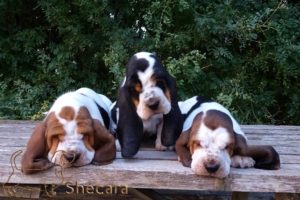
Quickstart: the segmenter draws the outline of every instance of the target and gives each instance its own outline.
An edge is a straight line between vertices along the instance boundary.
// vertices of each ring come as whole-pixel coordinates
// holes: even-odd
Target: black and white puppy
[[[126,75],[118,93],[117,101],[111,110],[112,119],[116,124],[116,128],[117,138],[120,142],[122,155],[124,157],[132,157],[138,152],[142,139],[145,133],[150,134],[157,134],[157,138],[155,144],[157,150],[165,150],[169,146],[174,145],[177,138],[178,138],[182,128],[182,123],[180,110],[177,101],[176,81],[165,69],[160,61],[155,54],[144,52],[139,52],[132,56],[129,61],[126,68]]]

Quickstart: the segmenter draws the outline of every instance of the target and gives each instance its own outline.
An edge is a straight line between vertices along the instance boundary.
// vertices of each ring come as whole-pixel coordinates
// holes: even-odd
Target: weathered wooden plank
[[[264,140],[277,141],[278,139],[283,140],[296,140],[300,139],[300,134],[286,135],[283,134],[279,135],[273,135],[269,134],[271,135],[257,134],[246,134],[248,139],[251,140]]]
[[[164,161],[122,160],[116,160],[113,164],[105,166],[94,166],[92,165],[80,168],[65,169],[63,172],[63,178],[56,175],[61,173],[55,173],[55,169],[60,170],[57,167],[45,172],[32,175],[23,175],[18,171],[10,178],[10,183],[37,184],[61,184],[66,181],[86,185],[122,185],[126,184],[128,187],[139,188],[181,189],[198,190],[238,191],[274,192],[284,192],[300,193],[299,183],[300,181],[300,174],[296,172],[290,174],[285,171],[269,171],[253,169],[232,169],[230,175],[225,179],[219,179],[208,177],[195,176],[189,168],[181,167],[176,161]],[[1,182],[7,181],[7,172],[0,171]]]
[[[117,152],[117,158],[111,165],[99,166],[90,165],[79,168],[72,168],[63,170],[63,179],[59,174],[60,168],[56,167],[44,172],[32,175],[24,175],[19,170],[15,170],[11,177],[9,176],[13,171],[11,167],[10,158],[12,154],[19,149],[24,149],[33,129],[38,122],[26,121],[6,121],[0,120],[0,182],[5,183],[20,184],[63,184],[65,180],[73,183],[77,180],[79,184],[106,185],[126,185],[130,187],[141,188],[176,189],[231,191],[247,192],[249,191],[262,192],[273,192],[300,193],[299,182],[300,184],[300,126],[294,126],[246,125],[242,126],[248,137],[250,144],[261,145],[273,145],[280,154],[282,165],[280,170],[271,171],[254,169],[236,169],[232,168],[229,176],[225,179],[217,179],[209,177],[201,177],[194,175],[190,168],[185,168],[178,162],[175,152],[163,152],[153,151],[153,148],[142,148],[135,159],[124,159]],[[20,155],[16,160],[18,168],[20,167]]]
[[[273,137],[279,136],[280,137],[287,136],[285,137],[292,136],[299,137],[300,133],[300,127],[298,126],[274,126],[270,125],[266,126],[258,126],[260,125],[255,126],[251,126],[247,125],[249,126],[243,126],[241,127],[246,127],[244,130],[246,133],[248,137],[254,136],[254,135],[258,137],[258,138],[263,137],[269,137],[270,134]],[[38,122],[28,121],[8,121],[5,123],[6,121],[0,120],[0,137],[8,136],[9,138],[14,136],[17,135],[25,138],[30,136],[35,126]],[[265,129],[262,128],[264,127]]]
[[[270,129],[270,128],[274,130],[299,130],[299,126],[287,125],[258,125],[254,124],[256,125],[242,125],[242,128],[246,130],[251,130],[255,129],[259,130]],[[40,121],[22,120],[0,120],[0,127],[2,126],[6,126],[10,124],[19,125],[30,125],[39,123]]]
[[[275,147],[279,146],[290,147],[295,147],[299,146],[299,140],[292,140],[286,141],[278,139],[279,140],[248,140],[248,144],[255,145],[271,145]],[[6,147],[22,147],[26,146],[28,140],[27,138],[25,139],[21,138],[16,140],[15,138],[13,142],[11,141],[14,139],[6,138],[2,138],[4,139],[0,139],[1,141],[0,146],[1,148]]]
[[[286,131],[293,130],[299,130],[299,126],[287,125],[260,125],[254,124],[256,125],[241,125],[242,129],[245,130],[266,130],[270,129],[275,130],[288,130]]]
[[[253,131],[256,132],[261,132],[265,134],[272,132],[277,132],[284,131],[281,133],[292,133],[295,131],[299,133],[300,129],[299,126],[279,125],[241,125],[242,129],[247,133],[248,131],[249,133]],[[35,125],[41,122],[39,121],[19,120],[0,120],[0,130],[3,128],[12,128],[17,130],[20,128],[25,128],[23,129],[30,128],[34,128]]]
[[[300,155],[300,150],[299,146],[291,146],[293,147],[285,146],[274,146],[276,150],[277,150],[280,155]],[[21,147],[5,146],[1,146],[0,144],[0,155],[3,154],[11,155],[14,152],[18,150],[25,150],[25,146],[24,145]],[[139,150],[142,151],[155,151],[154,148],[143,148],[143,147]]]
[[[280,135],[268,135],[260,134],[254,133],[256,134],[246,134],[248,140],[257,141],[263,140],[264,141],[276,141],[280,140],[283,141],[287,141],[300,140],[300,134],[290,135],[291,134],[287,135],[282,134]],[[23,144],[23,140],[28,140],[30,137],[31,133],[17,133],[13,132],[15,133],[3,134],[5,133],[0,133],[0,140],[9,140],[16,139],[17,136],[18,138],[18,140],[22,141]]]
[[[175,152],[171,151],[166,151],[162,152],[154,150],[150,151],[144,151],[140,150],[137,154],[132,160],[168,160],[177,161],[177,156]],[[281,163],[284,164],[299,164],[300,166],[300,155],[298,155],[280,154]],[[8,152],[2,152],[2,154],[0,154],[0,163],[8,165],[10,165],[10,160],[13,155],[16,151],[12,151]],[[16,158],[17,164],[20,161],[22,154],[19,154]],[[117,159],[122,159],[121,153],[117,151]]]

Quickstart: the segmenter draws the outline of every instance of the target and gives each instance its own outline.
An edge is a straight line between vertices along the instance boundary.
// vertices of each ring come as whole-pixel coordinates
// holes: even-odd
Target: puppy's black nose
[[[157,110],[160,102],[159,100],[155,102],[150,104],[150,106],[148,103],[148,107],[152,110]]]
[[[207,171],[207,172],[212,173],[216,172],[219,168],[221,166],[218,164],[206,164],[205,167]]]
[[[80,155],[81,154],[75,153],[65,153],[64,156],[67,161],[71,163],[74,163],[79,159]]]

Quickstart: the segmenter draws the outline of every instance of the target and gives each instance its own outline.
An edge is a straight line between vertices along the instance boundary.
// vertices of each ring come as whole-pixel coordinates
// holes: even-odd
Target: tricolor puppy
[[[263,169],[279,169],[280,165],[279,155],[272,146],[265,146],[247,145],[247,140],[245,135],[240,126],[227,109],[215,102],[199,97],[194,97],[178,104],[185,119],[182,132],[176,143],[175,148],[180,160],[184,166],[192,168],[193,172],[199,175],[206,175],[221,178],[226,177],[230,171],[230,166],[243,168],[252,167]]]
[[[126,70],[126,76],[118,92],[117,101],[112,110],[112,118],[116,123],[116,129],[117,137],[120,143],[122,155],[124,157],[131,157],[135,155],[140,147],[141,141],[145,133],[157,135],[156,144],[156,148],[160,150],[165,150],[167,145],[168,146],[174,145],[182,129],[182,122],[177,100],[176,84],[175,80],[165,69],[160,61],[155,54],[144,52],[139,52],[132,56],[127,65]]]
[[[116,152],[114,137],[109,131],[110,125],[109,109],[111,102],[106,96],[96,93],[92,90],[87,88],[82,88],[76,91],[66,93],[62,95],[56,100],[45,118],[35,129],[28,142],[26,150],[22,158],[22,172],[28,174],[44,170],[56,164],[65,167],[75,166],[78,167],[91,163],[99,165],[110,163],[115,158]]]

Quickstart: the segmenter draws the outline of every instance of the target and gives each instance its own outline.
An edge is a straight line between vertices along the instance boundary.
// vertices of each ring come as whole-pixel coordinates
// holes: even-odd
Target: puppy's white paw
[[[160,140],[160,139],[157,138],[155,142],[155,149],[159,151],[165,151],[169,148],[163,145],[162,144]]]
[[[244,156],[240,156],[236,155],[231,158],[231,166],[237,168],[249,168],[254,166],[255,162],[251,157]]]
[[[117,151],[121,151],[121,147],[120,143],[118,139],[115,140],[116,149]]]
[[[175,150],[175,146],[169,146],[168,145],[167,150],[172,151],[173,151]]]
[[[160,141],[156,141],[155,144],[155,149],[159,151],[165,151],[169,148],[167,147],[163,145],[162,145]]]

